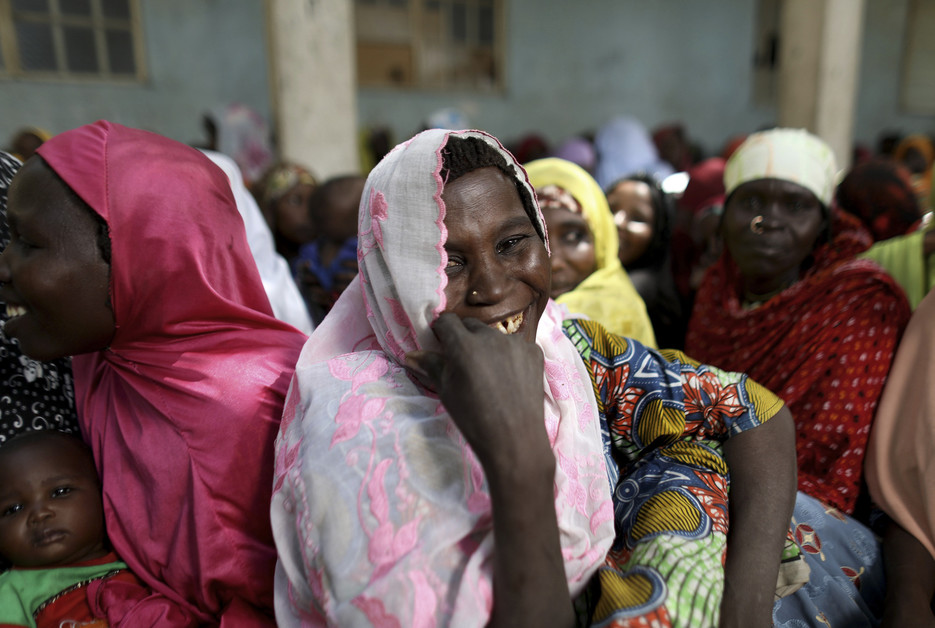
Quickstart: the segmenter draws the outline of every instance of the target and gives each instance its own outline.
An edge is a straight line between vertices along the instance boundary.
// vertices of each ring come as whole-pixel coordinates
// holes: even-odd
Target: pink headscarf
[[[102,479],[107,530],[115,550],[147,585],[203,621],[235,626],[271,625],[272,577],[275,555],[267,516],[273,464],[272,444],[279,422],[286,388],[305,335],[273,317],[226,176],[199,151],[155,134],[102,121],[58,135],[42,145],[38,153],[65,182],[107,222],[112,246],[110,294],[117,330],[108,350],[76,356],[73,362],[78,411],[83,434],[91,446]]]
[[[489,491],[482,468],[436,395],[418,385],[401,365],[407,351],[438,348],[430,326],[445,309],[446,263],[441,151],[451,136],[479,138],[501,153],[520,184],[535,198],[523,170],[495,139],[479,131],[451,132],[437,129],[424,132],[391,151],[369,175],[360,206],[358,255],[361,271],[304,347],[287,401],[277,448],[272,520],[279,557],[276,596],[279,626],[340,625],[485,625],[492,608],[493,531]],[[555,504],[567,579],[573,595],[579,593],[603,560],[614,535],[609,481],[602,457],[596,402],[585,364],[562,331],[560,310],[551,301],[538,326],[537,342],[546,358],[543,391],[546,429],[556,457]],[[543,231],[539,211],[531,220]]]

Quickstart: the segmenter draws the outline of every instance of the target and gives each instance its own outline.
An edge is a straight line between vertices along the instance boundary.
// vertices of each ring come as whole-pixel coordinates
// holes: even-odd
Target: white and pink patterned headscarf
[[[451,136],[480,138],[501,153],[534,199],[524,171],[494,138],[479,131],[454,132],[437,129],[421,133],[388,154],[369,176],[360,207],[358,256],[361,271],[305,345],[292,383],[277,444],[272,520],[277,548],[276,613],[279,626],[321,625],[482,626],[488,621],[493,603],[492,573],[494,545],[490,496],[481,466],[437,397],[416,383],[401,365],[406,351],[439,347],[430,326],[445,309],[446,255],[441,151]],[[545,426],[556,456],[555,503],[568,582],[572,594],[578,594],[603,560],[614,536],[612,507],[593,390],[583,360],[561,330],[559,310],[551,301],[539,323],[537,341],[545,356],[543,390]],[[537,209],[534,221],[543,234],[542,219]]]

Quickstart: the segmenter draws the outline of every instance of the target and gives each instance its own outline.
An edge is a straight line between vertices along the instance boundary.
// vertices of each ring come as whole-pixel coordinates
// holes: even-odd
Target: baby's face
[[[0,555],[18,567],[49,567],[66,565],[106,555],[104,520],[100,487],[91,458],[84,450],[62,438],[36,438],[18,444],[14,440],[0,448]]]

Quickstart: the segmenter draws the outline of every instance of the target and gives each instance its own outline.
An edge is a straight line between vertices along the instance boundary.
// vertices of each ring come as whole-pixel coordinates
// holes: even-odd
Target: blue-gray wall
[[[551,2],[547,11],[538,0],[510,0],[508,20],[509,43],[507,65],[508,86],[501,97],[423,93],[415,97],[383,90],[360,90],[360,124],[389,124],[402,133],[419,127],[420,117],[435,107],[452,105],[466,112],[471,122],[507,140],[535,131],[555,142],[579,131],[595,128],[614,115],[632,114],[649,126],[679,120],[685,123],[690,133],[706,143],[720,143],[730,134],[748,131],[773,120],[775,109],[754,107],[751,102],[754,8],[753,0],[685,2],[681,0],[593,0],[586,2]]]
[[[197,142],[205,139],[201,124],[202,114],[209,109],[234,101],[248,104],[268,116],[270,109],[263,3],[259,0],[141,0],[141,7],[148,80],[143,84],[111,85],[95,83],[19,81],[0,81],[0,142],[4,145],[16,129],[25,125],[36,125],[57,133],[100,118],[159,132],[183,142]]]
[[[430,111],[450,105],[462,109],[472,123],[508,141],[534,131],[555,142],[581,130],[594,128],[615,114],[639,116],[648,126],[679,120],[707,150],[717,150],[726,138],[774,121],[774,107],[754,104],[751,91],[755,0],[653,0],[588,0],[582,3],[559,0],[508,0],[507,88],[499,95],[361,89],[357,98],[360,125],[388,125],[400,141],[416,130]],[[58,132],[101,117],[155,130],[185,142],[202,140],[201,113],[213,106],[238,100],[270,115],[263,6],[261,0],[141,0],[148,74],[146,84],[120,86],[91,84],[0,81],[0,142],[5,142],[19,126],[34,124]],[[902,45],[908,0],[868,0],[857,115],[856,138],[871,145],[883,129],[935,133],[935,117],[904,115],[898,107]]]

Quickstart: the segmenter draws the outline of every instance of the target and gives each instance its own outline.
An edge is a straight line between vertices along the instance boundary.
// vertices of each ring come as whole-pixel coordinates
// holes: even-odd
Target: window
[[[89,79],[115,81],[137,81],[143,79],[142,49],[138,18],[138,0],[0,0],[0,76],[20,78],[69,79]]]
[[[374,86],[408,88],[460,88],[478,91],[493,91],[501,88],[503,80],[503,0],[356,0],[356,26],[358,83],[362,86]]]

